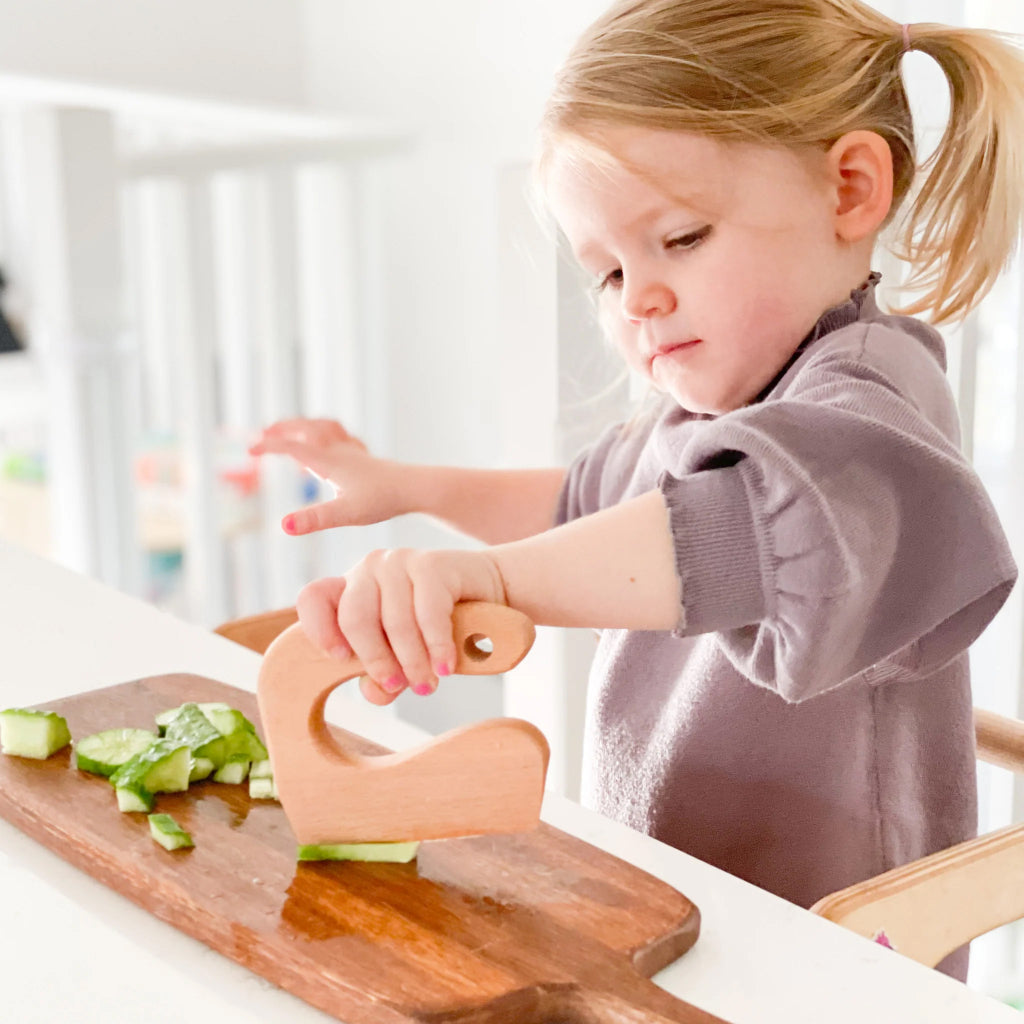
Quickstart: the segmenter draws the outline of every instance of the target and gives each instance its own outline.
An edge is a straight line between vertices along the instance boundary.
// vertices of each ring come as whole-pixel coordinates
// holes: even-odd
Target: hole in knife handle
[[[486,661],[492,654],[494,649],[493,640],[482,633],[475,633],[466,637],[463,646],[464,653],[472,661],[480,663]]]

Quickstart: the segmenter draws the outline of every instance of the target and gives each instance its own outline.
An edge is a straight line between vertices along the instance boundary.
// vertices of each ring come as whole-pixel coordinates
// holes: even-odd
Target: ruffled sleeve
[[[1016,568],[994,508],[980,480],[953,443],[925,412],[937,385],[926,386],[912,396],[876,364],[835,354],[812,361],[782,396],[712,420],[691,436],[675,463],[657,481],[669,508],[683,598],[679,635],[719,632],[724,651],[742,674],[793,702],[805,700],[860,674],[873,682],[928,674],[968,648],[1003,604],[1016,579]],[[901,370],[939,376],[927,354],[905,358]],[[900,347],[899,333],[874,325],[874,341]]]

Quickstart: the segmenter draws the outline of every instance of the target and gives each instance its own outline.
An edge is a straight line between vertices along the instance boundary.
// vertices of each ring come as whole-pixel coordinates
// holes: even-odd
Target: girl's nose
[[[660,281],[649,280],[630,286],[628,279],[623,290],[622,307],[624,315],[633,323],[638,323],[656,316],[669,314],[675,310],[676,304],[675,295],[669,287]]]

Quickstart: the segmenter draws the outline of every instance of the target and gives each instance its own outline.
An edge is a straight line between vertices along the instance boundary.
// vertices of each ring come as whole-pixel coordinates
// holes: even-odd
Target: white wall
[[[91,3],[65,0],[0,0],[0,69],[4,74],[62,78],[98,84],[249,100],[253,102],[299,103],[304,93],[303,40],[300,3],[290,0],[97,0]]]
[[[404,0],[375,5],[349,0],[306,0],[309,98],[314,105],[386,119],[417,139],[415,155],[392,168],[385,191],[381,268],[389,297],[386,312],[393,388],[389,444],[394,455],[419,461],[440,460],[489,465],[501,457],[492,387],[499,388],[498,328],[494,312],[498,304],[498,180],[504,164],[529,160],[534,129],[553,72],[578,31],[605,5],[599,0],[554,3],[532,0],[513,5],[484,0],[448,0],[440,5]]]

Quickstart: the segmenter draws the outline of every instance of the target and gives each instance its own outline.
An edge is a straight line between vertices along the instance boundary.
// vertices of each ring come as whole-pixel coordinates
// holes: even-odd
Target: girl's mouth
[[[660,347],[655,351],[650,360],[651,366],[661,357],[672,356],[684,353],[693,349],[701,343],[701,339],[692,339],[692,340],[665,345]]]

